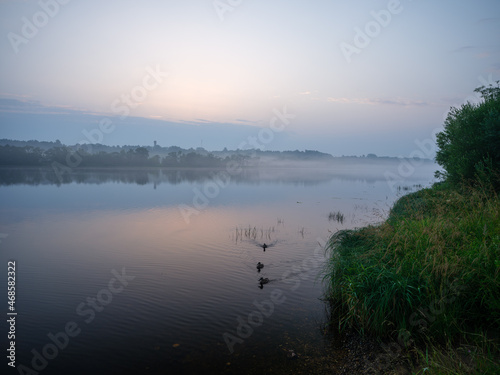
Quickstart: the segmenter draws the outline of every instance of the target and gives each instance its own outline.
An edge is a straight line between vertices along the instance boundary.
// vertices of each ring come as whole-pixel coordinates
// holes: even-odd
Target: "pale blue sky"
[[[444,115],[450,106],[462,104],[482,82],[500,79],[500,2],[496,0],[455,1],[419,0],[383,1],[213,0],[73,0],[64,5],[54,0],[41,0],[50,7],[44,10],[38,1],[0,0],[0,100],[0,138],[60,140],[68,144],[82,141],[82,131],[94,128],[100,119],[109,116],[117,127],[102,140],[108,144],[152,143],[156,138],[162,145],[200,146],[201,139],[207,149],[236,148],[249,134],[269,125],[274,109],[286,107],[295,117],[279,137],[264,146],[268,149],[316,149],[336,155],[374,153],[388,155],[408,155],[416,148],[414,140],[429,138],[433,129],[442,125]],[[149,90],[137,89],[148,74],[148,67],[170,73],[159,82],[147,79]],[[146,93],[139,103],[125,104],[122,95],[131,94],[135,87],[137,95]],[[354,42],[358,29],[372,35],[367,46]],[[34,36],[28,34],[23,16],[39,29]],[[348,44],[359,51],[346,57],[341,48]],[[171,132],[172,123],[185,124],[185,132]],[[229,4],[225,13],[217,13],[214,4]],[[128,118],[112,117],[125,114],[125,105]],[[142,121],[141,117],[163,121]],[[45,17],[39,12],[54,13]]]

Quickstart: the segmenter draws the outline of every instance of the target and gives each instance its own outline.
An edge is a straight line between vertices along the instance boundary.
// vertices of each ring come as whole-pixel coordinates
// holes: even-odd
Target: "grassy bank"
[[[328,285],[327,297],[331,302],[335,319],[331,322],[342,328],[355,328],[361,332],[397,342],[403,348],[417,354],[418,359],[414,364],[414,373],[460,374],[465,373],[494,373],[498,368],[498,335],[500,324],[500,199],[496,193],[483,187],[468,188],[463,190],[449,188],[444,184],[439,184],[405,196],[396,202],[385,222],[380,225],[338,232],[330,238],[331,257],[325,278]]]

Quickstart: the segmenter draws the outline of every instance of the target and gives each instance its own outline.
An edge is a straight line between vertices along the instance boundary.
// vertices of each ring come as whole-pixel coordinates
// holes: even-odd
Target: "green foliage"
[[[461,337],[462,332],[472,332],[478,329],[499,331],[500,324],[500,198],[490,190],[474,188],[459,192],[439,185],[402,197],[394,206],[387,221],[380,225],[339,232],[331,238],[329,244],[332,254],[325,278],[328,283],[327,297],[331,300],[341,327],[357,327],[360,331],[370,332],[383,336],[400,336],[420,342],[444,342]]]
[[[497,87],[479,87],[475,91],[480,93],[484,101],[478,104],[467,103],[458,108],[451,108],[445,121],[444,131],[437,135],[438,150],[435,161],[444,168],[445,172],[436,174],[444,178],[454,185],[458,185],[464,182],[480,181],[492,183],[498,191],[500,186],[500,88],[497,81]]]

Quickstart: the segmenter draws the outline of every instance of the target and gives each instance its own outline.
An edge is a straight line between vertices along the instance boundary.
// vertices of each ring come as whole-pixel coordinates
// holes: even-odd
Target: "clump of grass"
[[[415,355],[417,362],[413,369],[412,374],[420,375],[429,374],[455,375],[460,374],[499,374],[498,352],[499,353],[498,343],[491,339],[485,334],[481,333],[468,340],[463,340],[463,342],[456,344],[449,342],[444,346],[429,345],[424,348],[414,348],[412,351]]]
[[[391,209],[388,219],[380,225],[367,227],[357,230],[344,230],[333,235],[328,242],[331,255],[325,276],[328,286],[327,297],[332,303],[339,327],[354,327],[363,332],[370,332],[385,337],[402,338],[406,342],[441,344],[465,339],[472,332],[499,332],[500,324],[500,199],[494,192],[485,188],[472,188],[465,191],[452,190],[442,184],[401,197]]]
[[[344,214],[339,211],[336,212],[330,212],[329,216],[328,217],[329,221],[336,221],[342,225],[345,219]]]
[[[403,186],[399,185],[397,188],[397,191],[400,192],[402,191],[407,192],[412,190],[413,189],[409,186]]]
[[[275,231],[275,227],[273,226],[266,229],[262,228],[258,228],[255,226],[250,226],[243,228],[235,227],[235,236],[236,240],[243,239],[249,239],[253,240],[262,239],[266,239],[270,240],[272,235]]]

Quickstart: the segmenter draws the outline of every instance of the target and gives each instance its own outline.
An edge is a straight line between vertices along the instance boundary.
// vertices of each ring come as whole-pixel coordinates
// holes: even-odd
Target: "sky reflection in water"
[[[121,369],[156,372],[168,368],[172,374],[184,371],[219,373],[230,363],[235,374],[258,368],[253,356],[260,357],[266,368],[284,355],[283,349],[290,346],[298,351],[323,345],[320,327],[325,318],[320,275],[323,251],[318,251],[318,243],[324,243],[331,233],[339,229],[357,227],[382,220],[396,197],[383,177],[384,166],[377,170],[371,166],[365,175],[360,169],[337,173],[327,170],[253,171],[234,180],[210,201],[206,208],[186,222],[179,211],[179,204],[192,205],[194,187],[202,191],[209,175],[205,172],[117,172],[91,171],[80,173],[66,183],[56,186],[38,172],[27,174],[1,172],[1,232],[9,235],[0,243],[2,260],[15,259],[17,263],[18,310],[21,314],[18,325],[18,363],[30,364],[33,348],[41,349],[48,342],[47,333],[61,331],[68,321],[75,321],[82,330],[54,360],[48,361],[47,374],[79,364],[73,373],[104,373]],[[250,335],[234,345],[232,356],[223,339],[226,332],[237,337],[238,316],[246,321],[258,302],[269,300],[272,292],[278,289],[283,301]],[[113,276],[112,270],[121,271],[123,266],[134,279],[86,324],[89,314],[78,313],[77,307],[106,287]],[[435,166],[428,166],[401,185],[410,187],[431,182]],[[327,220],[331,211],[344,213],[345,223]],[[270,278],[270,283],[259,289],[258,277]],[[264,242],[276,244],[265,252],[257,245]],[[259,274],[256,268],[257,261],[266,265]]]

